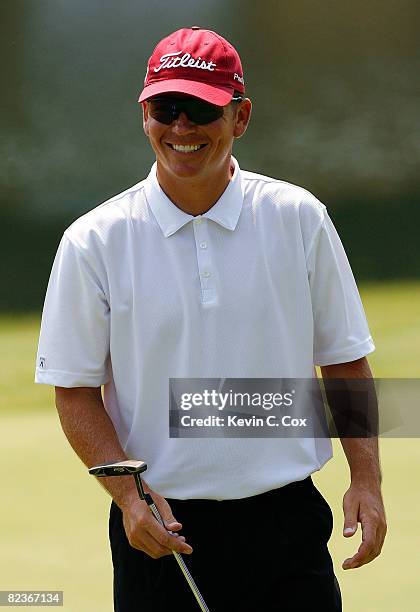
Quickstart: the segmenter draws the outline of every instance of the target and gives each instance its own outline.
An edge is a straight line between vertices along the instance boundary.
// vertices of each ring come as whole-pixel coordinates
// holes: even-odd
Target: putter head
[[[144,461],[138,460],[126,460],[119,462],[111,463],[95,466],[89,468],[89,474],[99,477],[132,475],[143,472],[147,469],[147,465]]]

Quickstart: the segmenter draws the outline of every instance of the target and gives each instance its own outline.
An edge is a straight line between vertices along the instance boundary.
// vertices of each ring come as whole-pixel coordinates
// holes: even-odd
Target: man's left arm
[[[351,477],[351,483],[343,498],[344,523],[343,536],[348,537],[354,536],[360,521],[362,530],[362,543],[354,556],[345,560],[342,565],[343,569],[353,569],[370,562],[380,554],[387,530],[385,513],[381,490],[381,472],[379,460],[378,436],[361,438],[349,437],[341,437],[341,443],[349,465]],[[374,383],[368,360],[364,357],[353,362],[321,366],[322,379],[344,379],[359,378],[372,385],[371,393],[375,393]]]

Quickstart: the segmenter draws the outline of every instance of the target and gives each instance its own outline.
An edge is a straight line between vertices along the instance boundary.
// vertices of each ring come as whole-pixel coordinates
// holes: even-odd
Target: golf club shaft
[[[205,612],[210,612],[198,588],[185,563],[185,562],[180,553],[172,551],[173,554],[184,575],[184,576],[192,591],[199,605],[201,610]],[[159,512],[150,495],[146,493],[145,498],[151,511],[159,523],[164,527],[165,527],[164,523]]]
[[[184,560],[180,554],[172,550],[174,556],[184,575],[194,595],[201,610],[205,612],[209,612],[209,609],[206,604],[199,590],[186,565]]]

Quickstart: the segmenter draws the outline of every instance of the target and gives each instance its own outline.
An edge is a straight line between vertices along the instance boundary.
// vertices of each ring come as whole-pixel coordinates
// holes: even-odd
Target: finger
[[[347,527],[345,523],[343,530],[343,535],[346,537],[350,537],[354,535],[356,533],[357,529],[357,524],[355,525],[347,525]]]
[[[164,545],[152,535],[144,527],[140,534],[135,534],[130,541],[130,545],[144,552],[153,558],[156,559],[165,555],[169,555],[177,548],[178,548],[177,552],[189,554],[192,550],[191,546],[186,545],[187,549],[182,547],[185,542],[185,537],[177,535],[169,537],[169,546]],[[175,539],[179,545],[176,548],[173,542]]]
[[[173,550],[180,553],[187,554],[191,554],[193,549],[190,545],[189,545],[179,537],[171,534],[155,520],[153,520],[153,523],[149,523],[146,528],[149,534],[158,542],[160,546]]]
[[[168,507],[169,512],[165,512],[165,508],[162,512],[158,507],[159,513],[164,523],[165,527],[171,531],[178,531],[182,528],[182,524],[178,521],[175,518],[171,512],[169,506]]]
[[[160,496],[155,495],[155,504],[164,523],[166,528],[171,531],[178,531],[182,528],[182,524],[178,521],[177,521],[172,512],[171,508],[166,499]]]
[[[173,532],[169,531],[170,534],[179,539],[185,542],[186,540],[186,538],[185,537],[180,535],[179,533],[175,532]]]
[[[343,534],[345,537],[349,537],[353,536],[356,532],[358,527],[358,521],[359,503],[355,501],[349,501],[349,497],[345,497],[343,501],[344,523],[343,530]]]
[[[169,548],[161,546],[152,536],[145,531],[142,531],[141,536],[137,535],[130,539],[130,544],[132,547],[142,551],[154,559],[159,558],[163,556],[172,554],[172,550]]]
[[[182,524],[176,521],[168,522],[164,520],[161,515],[161,517],[164,522],[164,527],[167,532],[171,535],[177,537],[180,535],[176,532],[178,531],[182,528]],[[160,521],[158,521],[156,517],[155,518],[160,525]],[[185,538],[182,539],[185,541]]]
[[[378,543],[378,555],[379,555],[382,549],[386,535],[387,531],[387,526],[385,520],[383,520],[378,530],[379,534]]]
[[[376,526],[370,523],[362,523],[362,542],[357,552],[353,557],[346,559],[342,565],[343,569],[352,569],[358,567],[367,563],[377,556],[377,530]]]
[[[385,520],[380,517],[376,523],[376,537],[374,550],[369,561],[370,561],[377,557],[381,552],[384,542],[386,534],[387,529]]]
[[[165,525],[166,529],[173,532],[180,531],[182,528],[182,524],[175,520],[167,520],[162,517],[163,520]]]

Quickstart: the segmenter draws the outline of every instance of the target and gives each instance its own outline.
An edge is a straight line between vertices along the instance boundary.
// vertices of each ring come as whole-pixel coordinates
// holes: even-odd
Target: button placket
[[[206,302],[211,301],[214,297],[215,288],[214,281],[214,272],[211,257],[211,253],[208,247],[209,243],[208,236],[208,220],[201,217],[199,217],[194,220],[193,224],[196,247],[198,269],[200,281],[202,302]]]

